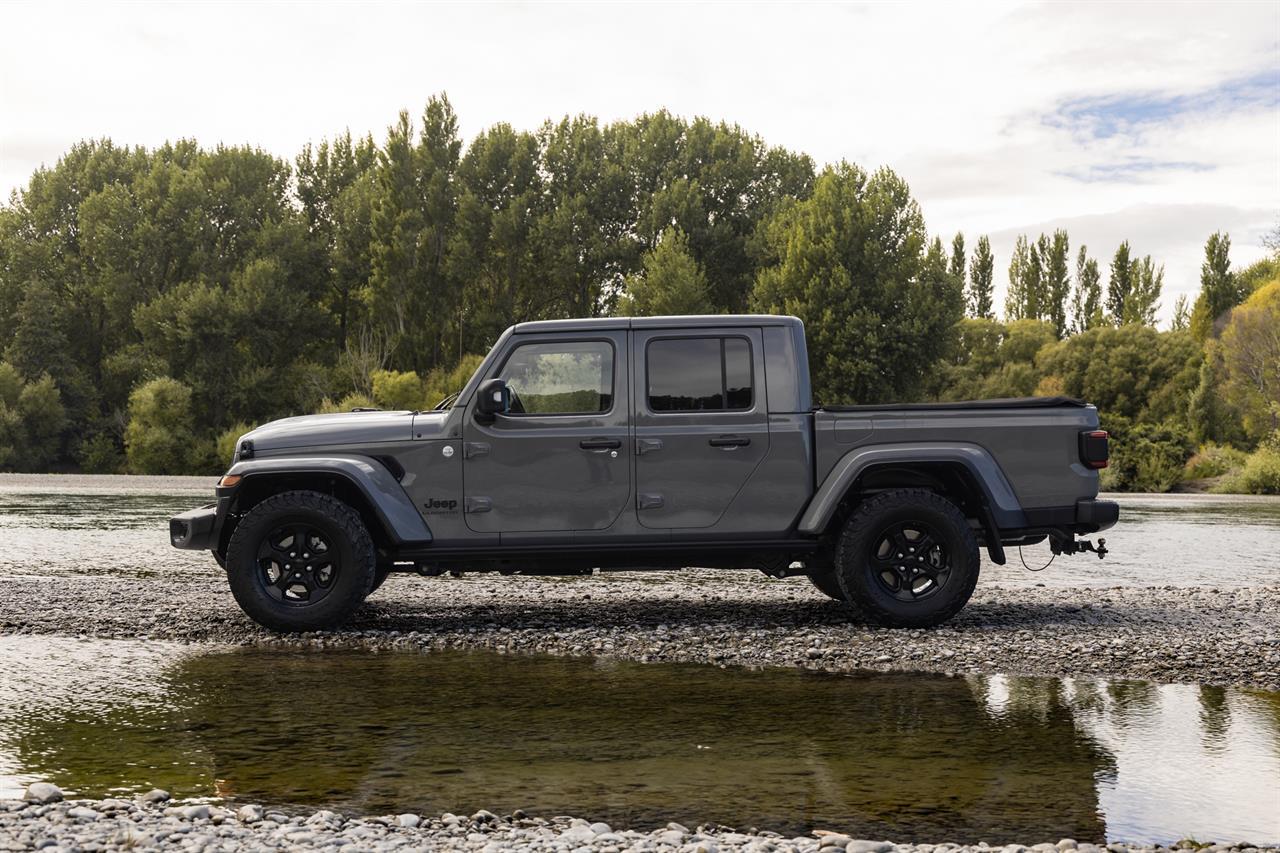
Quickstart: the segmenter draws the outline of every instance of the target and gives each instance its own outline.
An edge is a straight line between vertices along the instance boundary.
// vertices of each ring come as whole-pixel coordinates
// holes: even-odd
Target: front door
[[[641,525],[652,528],[712,528],[733,530],[731,504],[769,450],[769,430],[764,392],[762,336],[758,328],[731,328],[719,329],[634,331],[633,337],[634,393],[637,496],[636,509]]]
[[[631,496],[628,379],[625,331],[583,335],[518,335],[511,338],[495,372],[485,378],[501,377],[511,390],[511,411],[488,424],[476,422],[473,401],[466,415],[463,446],[464,510],[468,527],[478,532],[519,533],[605,529],[627,508]]]

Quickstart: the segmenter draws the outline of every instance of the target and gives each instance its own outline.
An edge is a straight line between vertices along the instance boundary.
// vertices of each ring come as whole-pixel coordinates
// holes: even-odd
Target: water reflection
[[[791,671],[746,672],[693,665],[649,665],[464,653],[433,654],[243,649],[201,654],[159,644],[0,638],[0,787],[44,777],[83,794],[127,793],[158,785],[188,798],[209,796],[367,812],[490,809],[580,815],[630,826],[714,821],[794,832],[835,826],[865,837],[1003,842],[1071,836],[1081,840],[1280,839],[1274,792],[1280,790],[1280,694],[1179,686],[1030,678],[886,675],[833,676]]]

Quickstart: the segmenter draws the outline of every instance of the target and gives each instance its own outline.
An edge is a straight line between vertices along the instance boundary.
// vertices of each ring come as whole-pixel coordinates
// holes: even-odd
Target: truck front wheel
[[[966,519],[956,506],[938,494],[920,489],[905,489],[882,493],[863,502],[847,520],[838,542],[835,556],[836,574],[845,597],[877,624],[892,627],[932,627],[949,619],[963,608],[975,588],[980,565],[977,541]]]
[[[366,598],[374,585],[376,568],[375,548],[359,513],[338,499],[318,492],[301,490],[275,494],[252,507],[239,521],[227,547],[227,571],[232,593],[246,614],[263,626],[276,631],[307,631],[335,628],[348,619]]]

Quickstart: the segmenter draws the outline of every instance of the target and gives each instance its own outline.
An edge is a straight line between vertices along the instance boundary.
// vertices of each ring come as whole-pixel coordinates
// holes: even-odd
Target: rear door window
[[[656,412],[726,411],[750,409],[753,403],[753,380],[750,342],[744,338],[729,337],[657,339],[649,342],[646,353],[647,399],[649,410]]]

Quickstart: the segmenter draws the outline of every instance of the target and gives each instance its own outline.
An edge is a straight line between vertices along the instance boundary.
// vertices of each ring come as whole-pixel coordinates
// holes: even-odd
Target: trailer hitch
[[[1053,553],[1070,555],[1085,552],[1091,552],[1096,553],[1099,559],[1104,559],[1108,551],[1105,538],[1099,538],[1096,546],[1089,540],[1082,539],[1078,540],[1070,536],[1063,539],[1056,537],[1050,537],[1050,545]]]

